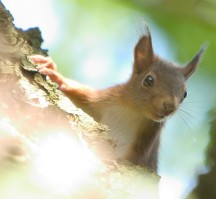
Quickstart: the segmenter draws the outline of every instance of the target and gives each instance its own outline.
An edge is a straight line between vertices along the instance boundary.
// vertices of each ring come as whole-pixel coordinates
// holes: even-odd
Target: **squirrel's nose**
[[[172,113],[176,110],[176,106],[175,103],[168,102],[164,102],[163,104],[164,108],[164,112],[167,116],[168,115]]]

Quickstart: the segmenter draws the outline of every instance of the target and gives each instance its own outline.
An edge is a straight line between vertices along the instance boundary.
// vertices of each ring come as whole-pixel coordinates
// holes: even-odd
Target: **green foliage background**
[[[113,0],[52,0],[59,25],[58,36],[54,42],[48,47],[50,54],[57,64],[60,71],[66,76],[77,80],[97,88],[103,88],[126,80],[130,74],[133,58],[133,48],[139,37],[145,30],[143,20],[149,25],[152,36],[154,49],[156,53],[167,59],[184,64],[188,62],[198,50],[203,43],[208,43],[208,48],[205,54],[197,72],[188,82],[188,93],[189,95],[180,111],[172,118],[168,122],[162,136],[159,169],[160,175],[178,179],[183,184],[183,189],[187,189],[191,183],[196,177],[200,170],[205,169],[205,150],[209,141],[209,134],[208,136],[210,118],[208,112],[216,107],[216,63],[215,59],[216,45],[216,0],[210,0]],[[40,10],[36,13],[40,16]]]
[[[62,21],[61,37],[54,47],[50,49],[51,56],[55,59],[60,68],[61,72],[70,77],[99,88],[114,84],[122,81],[121,75],[124,71],[130,71],[133,58],[133,48],[141,32],[144,30],[142,20],[146,21],[150,28],[152,35],[155,52],[168,59],[181,63],[186,63],[191,59],[203,43],[208,43],[208,48],[197,72],[188,82],[188,88],[189,96],[179,114],[180,118],[177,116],[171,119],[164,130],[162,138],[162,144],[160,156],[160,170],[162,175],[174,176],[182,181],[187,185],[196,177],[197,173],[205,167],[205,149],[209,140],[208,132],[210,119],[207,113],[215,106],[216,96],[216,81],[215,77],[216,73],[216,62],[214,58],[216,50],[216,2],[213,0],[184,0],[180,1],[176,0],[121,0],[117,1],[111,0],[95,0],[91,1],[83,0],[67,0],[61,1],[55,0],[56,5],[60,5],[56,9]],[[107,75],[94,77],[95,69],[92,69],[92,73],[86,72],[83,68],[83,60],[88,59],[88,56],[92,56],[92,51],[97,59],[102,55],[108,58],[108,68],[102,69],[106,71]],[[97,68],[100,70],[102,66],[98,64]],[[127,72],[123,79],[129,75],[129,72]]]

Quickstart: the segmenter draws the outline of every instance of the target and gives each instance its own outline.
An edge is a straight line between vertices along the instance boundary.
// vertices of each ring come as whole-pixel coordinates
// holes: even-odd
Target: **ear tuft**
[[[147,67],[151,65],[153,58],[153,52],[151,38],[150,32],[147,26],[146,25],[145,35],[142,36],[139,40],[135,48],[134,53],[134,72],[136,73],[140,73]]]
[[[189,63],[182,69],[184,76],[186,80],[194,73],[202,57],[208,46],[207,44],[204,44],[199,51]]]

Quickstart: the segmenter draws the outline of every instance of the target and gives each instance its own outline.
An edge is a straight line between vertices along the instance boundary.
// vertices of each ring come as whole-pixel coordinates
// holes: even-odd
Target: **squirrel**
[[[189,63],[184,66],[165,60],[154,54],[150,32],[147,26],[148,30],[140,37],[134,49],[134,59],[132,73],[128,81],[124,83],[100,90],[95,90],[72,80],[67,79],[58,72],[56,65],[50,57],[45,57],[41,55],[32,55],[29,57],[32,62],[37,65],[38,72],[43,75],[47,75],[50,79],[58,84],[59,88],[74,104],[92,117],[98,122],[107,125],[110,129],[111,136],[115,143],[115,153],[116,159],[120,159],[127,160],[137,165],[145,166],[153,171],[157,172],[158,162],[158,155],[161,131],[167,118],[174,114],[178,109],[180,105],[187,96],[186,85],[186,81],[195,71],[206,48],[202,47]]]

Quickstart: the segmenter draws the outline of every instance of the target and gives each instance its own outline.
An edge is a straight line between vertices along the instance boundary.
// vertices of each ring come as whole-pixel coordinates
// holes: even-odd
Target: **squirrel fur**
[[[167,118],[175,113],[184,99],[187,95],[186,88],[186,80],[193,74],[197,67],[205,49],[203,48],[198,52],[190,62],[183,67],[179,65],[163,59],[153,53],[152,42],[150,32],[148,32],[141,36],[134,49],[134,59],[133,68],[131,76],[127,82],[108,88],[100,90],[95,90],[72,80],[67,79],[57,72],[55,63],[48,57],[44,57],[40,55],[34,55],[29,58],[37,65],[39,73],[49,76],[51,80],[57,83],[61,91],[78,107],[91,116],[97,121],[108,126],[112,137],[115,143],[115,152],[116,158],[125,159],[135,164],[145,166],[154,171],[157,171],[158,157],[158,153],[160,141],[161,130]]]

